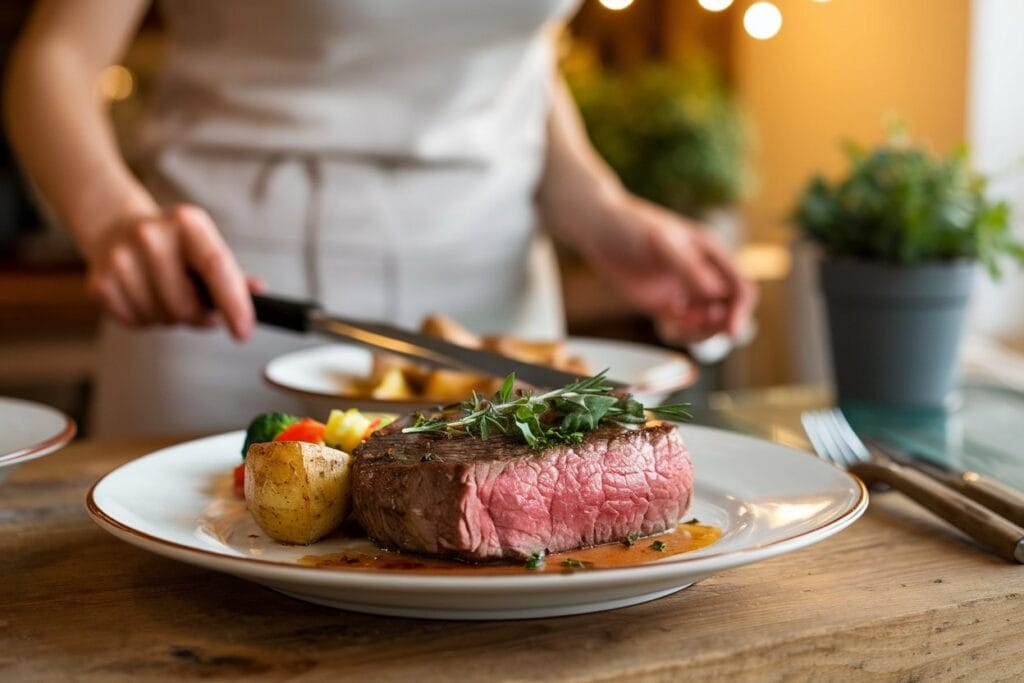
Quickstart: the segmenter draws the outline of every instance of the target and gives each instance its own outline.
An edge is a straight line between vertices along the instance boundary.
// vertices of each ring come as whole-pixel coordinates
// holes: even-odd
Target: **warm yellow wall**
[[[885,117],[895,115],[907,122],[912,136],[927,142],[939,151],[947,151],[964,139],[968,42],[969,0],[834,0],[822,3],[805,0],[776,0],[785,21],[779,34],[765,42],[752,39],[743,32],[741,16],[749,2],[737,2],[729,11],[734,14],[733,55],[732,64],[737,87],[752,116],[758,139],[755,167],[761,185],[746,206],[749,234],[754,240],[784,240],[790,233],[782,220],[791,207],[796,194],[815,170],[836,173],[844,167],[837,143],[847,137],[866,144],[883,137]]]

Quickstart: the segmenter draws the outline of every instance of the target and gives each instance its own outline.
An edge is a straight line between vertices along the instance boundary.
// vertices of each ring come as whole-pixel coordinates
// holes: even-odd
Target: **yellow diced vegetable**
[[[346,411],[332,410],[326,425],[324,436],[324,442],[328,445],[349,453],[364,439],[371,424],[371,420],[365,416],[357,409],[352,408]]]

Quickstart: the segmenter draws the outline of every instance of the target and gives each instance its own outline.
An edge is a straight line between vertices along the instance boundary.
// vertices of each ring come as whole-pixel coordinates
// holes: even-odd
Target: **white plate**
[[[358,407],[376,411],[406,413],[435,405],[436,401],[421,399],[410,401],[390,401],[376,400],[353,394],[350,389],[352,383],[369,377],[372,366],[372,352],[362,347],[338,344],[295,351],[273,359],[264,367],[264,379],[273,386],[303,398],[309,413],[314,416],[326,416],[332,408]],[[629,385],[631,391],[640,401],[655,405],[670,393],[691,385],[697,378],[697,365],[683,354],[654,346],[615,340],[571,336],[566,342],[568,353],[582,357],[595,372],[609,367],[609,377]]]
[[[75,435],[76,427],[72,419],[57,409],[41,404],[16,398],[0,397],[0,482],[4,479],[12,467],[23,462],[50,454],[63,446]]]
[[[715,573],[801,548],[838,532],[860,517],[868,503],[867,493],[860,481],[808,454],[762,440],[704,427],[684,426],[679,429],[691,450],[698,480],[691,515],[722,530],[721,540],[699,550],[641,566],[534,575],[447,576],[320,567],[298,564],[299,557],[337,552],[343,540],[324,541],[309,547],[284,546],[267,540],[231,496],[227,473],[237,464],[243,433],[234,432],[182,444],[150,454],[112,471],[89,492],[87,507],[98,524],[121,539],[158,554],[192,564],[237,575],[307,601],[355,611],[398,616],[446,619],[520,619],[592,612],[639,603],[673,593]]]

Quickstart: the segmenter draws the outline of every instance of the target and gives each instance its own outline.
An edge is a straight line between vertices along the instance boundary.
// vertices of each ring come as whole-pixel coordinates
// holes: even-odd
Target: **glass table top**
[[[979,383],[966,383],[961,389],[955,407],[947,410],[914,410],[859,404],[843,404],[843,411],[860,436],[886,440],[935,462],[988,475],[1018,489],[1024,489],[1024,393],[1003,387]],[[826,387],[791,386],[714,393],[704,396],[681,393],[672,399],[693,402],[694,422],[747,433],[806,450],[811,449],[800,422],[801,412],[834,406],[832,396]]]

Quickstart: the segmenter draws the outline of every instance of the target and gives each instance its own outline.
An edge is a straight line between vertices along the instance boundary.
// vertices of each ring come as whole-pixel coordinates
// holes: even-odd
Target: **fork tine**
[[[819,456],[842,468],[846,468],[846,459],[842,449],[830,433],[828,426],[822,420],[822,411],[810,411],[803,414],[801,418],[807,434]]]
[[[847,444],[854,458],[858,461],[865,461],[870,459],[870,454],[863,442],[855,432],[839,408],[829,411],[829,417],[835,426],[837,435]]]
[[[812,412],[805,412],[801,414],[801,422],[815,452],[821,457],[830,461],[834,462],[833,458],[819,435]]]
[[[853,448],[839,432],[838,424],[834,417],[828,409],[819,411],[807,411],[801,415],[801,420],[815,450],[820,456],[843,468],[847,468],[860,460]]]
[[[845,468],[854,462],[853,456],[852,452],[836,432],[834,422],[829,419],[828,411],[816,411],[814,418],[819,430],[820,437],[826,444],[826,448],[833,454],[832,458],[836,463]]]

